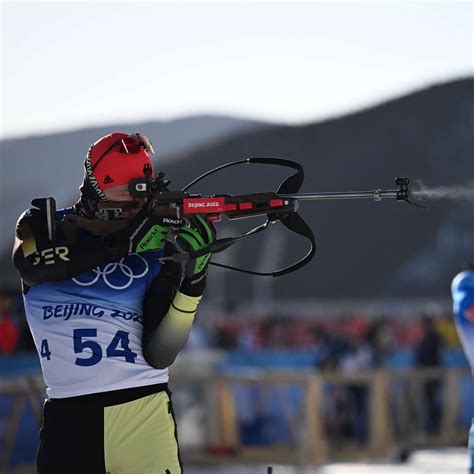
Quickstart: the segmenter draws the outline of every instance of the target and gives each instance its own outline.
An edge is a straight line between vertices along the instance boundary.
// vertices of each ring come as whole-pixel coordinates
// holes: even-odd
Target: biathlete
[[[453,307],[456,327],[466,355],[474,376],[474,264],[465,266],[467,267],[454,277],[451,287],[453,300]],[[469,455],[469,474],[474,474],[474,419],[473,417],[469,435],[468,449]],[[474,402],[471,402],[471,408],[474,413]]]
[[[89,148],[85,160],[85,173],[79,200],[72,207],[57,211],[55,218],[59,223],[67,214],[101,222],[119,217],[101,209],[98,203],[110,201],[130,201],[134,206],[127,208],[120,217],[128,218],[126,227],[103,236],[80,230],[72,240],[59,230],[51,235],[51,218],[43,210],[32,208],[24,213],[17,222],[13,261],[21,276],[27,320],[39,355],[47,392],[37,460],[37,472],[41,474],[165,473],[172,474],[182,473],[171,395],[167,385],[168,369],[187,340],[197,309],[205,288],[210,253],[182,265],[171,261],[161,264],[159,258],[176,251],[176,245],[185,251],[203,249],[216,239],[215,229],[207,220],[198,216],[187,225],[170,230],[159,218],[151,217],[146,199],[135,199],[128,192],[129,181],[150,174],[152,147],[148,139],[140,134],[113,133],[100,139]]]

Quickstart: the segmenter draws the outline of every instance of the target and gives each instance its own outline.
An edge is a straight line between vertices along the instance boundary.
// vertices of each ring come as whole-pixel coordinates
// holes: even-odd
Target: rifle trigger
[[[207,220],[210,222],[221,222],[222,219],[220,214],[210,214],[207,216]]]

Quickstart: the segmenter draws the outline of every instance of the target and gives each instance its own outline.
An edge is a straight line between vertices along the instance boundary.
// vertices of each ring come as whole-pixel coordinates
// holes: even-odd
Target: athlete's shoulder
[[[41,213],[40,209],[34,208],[29,208],[27,209],[21,213],[17,220],[17,222],[21,222],[20,221],[33,219],[35,216],[39,216]]]
[[[453,294],[459,292],[468,292],[474,295],[474,270],[466,270],[457,274],[454,278],[452,282],[451,289]]]
[[[21,231],[27,226],[31,232],[39,231],[46,223],[46,217],[44,212],[37,208],[31,207],[22,212],[17,220],[16,227],[16,235],[21,238]],[[74,207],[68,207],[56,211],[55,216],[56,221],[60,222],[66,215],[75,215]]]
[[[42,214],[40,210],[36,208],[29,208],[22,213],[17,220],[16,225],[16,235],[21,238],[27,227],[30,231],[30,232],[41,225],[42,218]]]

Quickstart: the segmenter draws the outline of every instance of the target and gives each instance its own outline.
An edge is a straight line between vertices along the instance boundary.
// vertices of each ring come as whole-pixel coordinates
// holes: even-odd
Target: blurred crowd
[[[341,371],[349,375],[365,370],[390,367],[407,368],[411,367],[426,368],[442,367],[445,363],[442,356],[450,352],[462,353],[452,314],[435,317],[425,314],[414,314],[411,318],[384,315],[374,319],[361,314],[352,314],[336,318],[332,316],[317,319],[271,318],[255,321],[226,317],[212,327],[214,344],[222,349],[256,353],[266,350],[285,351],[287,355],[300,351],[314,354],[313,367],[319,371]],[[324,408],[326,433],[330,442],[337,446],[341,441],[350,440],[363,444],[368,441],[369,429],[369,391],[366,385],[355,382],[342,384],[325,383]],[[422,384],[419,407],[415,408],[413,416],[423,432],[430,435],[439,435],[443,413],[443,399],[446,395],[440,379],[432,379]],[[242,430],[243,439],[251,443],[261,443],[264,438],[260,433],[284,433],[281,427],[281,417],[267,412],[258,414],[246,420]],[[397,399],[395,392],[399,391],[403,399],[409,390],[407,385],[391,387],[393,399]],[[398,415],[392,413],[394,425],[401,426],[401,422],[397,423]],[[249,402],[241,413],[248,413]],[[286,441],[279,438],[275,441]]]
[[[30,351],[34,351],[35,347],[26,320],[21,293],[4,289],[0,289],[0,355],[10,355],[21,352]]]
[[[424,366],[434,366],[439,365],[440,352],[444,349],[459,349],[460,344],[451,314],[435,318],[422,314],[417,314],[410,318],[399,318],[395,315],[385,315],[375,318],[356,313],[336,318],[332,315],[315,319],[267,316],[254,319],[233,314],[227,314],[211,323],[197,321],[196,329],[189,342],[190,348],[213,348],[244,351],[252,353],[267,349],[272,350],[313,351],[318,353],[318,364],[321,369],[340,369],[350,372],[363,368],[380,367],[393,352],[406,349],[415,351],[418,364]],[[21,293],[2,289],[0,293],[0,354],[7,355],[35,349],[26,321]]]
[[[380,367],[393,352],[407,349],[415,351],[418,362],[421,366],[439,365],[440,352],[445,349],[460,349],[460,344],[452,315],[448,314],[435,318],[425,314],[417,314],[410,318],[401,319],[394,315],[370,318],[362,314],[353,314],[336,318],[329,314],[327,318],[310,319],[280,318],[269,317],[252,321],[247,318],[225,317],[211,327],[211,345],[227,350],[232,349],[254,352],[264,349],[285,350],[303,350],[314,351],[319,354],[319,364],[321,369],[334,369],[339,368],[350,372],[364,368]]]

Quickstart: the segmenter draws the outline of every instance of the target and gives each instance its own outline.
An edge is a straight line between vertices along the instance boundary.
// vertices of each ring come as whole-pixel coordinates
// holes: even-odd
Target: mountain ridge
[[[306,180],[301,191],[360,190],[379,188],[393,188],[394,176],[409,176],[413,183],[419,177],[428,185],[461,183],[472,175],[474,82],[472,77],[433,86],[348,115],[300,126],[275,124],[255,127],[212,141],[201,143],[176,155],[174,159],[166,162],[165,170],[176,190],[208,169],[226,162],[253,156],[273,156],[298,160],[305,166]],[[315,231],[318,245],[316,258],[310,265],[293,275],[265,282],[261,279],[229,273],[212,268],[210,278],[214,281],[221,279],[227,289],[223,295],[213,294],[213,284],[208,285],[209,298],[256,298],[261,288],[282,299],[293,297],[399,297],[418,296],[447,297],[450,280],[473,249],[459,242],[474,242],[471,203],[434,202],[428,214],[396,202],[329,202],[301,203],[301,212]],[[286,174],[281,170],[243,167],[211,178],[192,191],[206,193],[240,193],[274,190]],[[247,267],[263,265],[264,250],[280,239],[281,244],[273,262],[279,265],[301,256],[300,242],[275,227],[252,242],[237,245],[232,252],[232,259]],[[252,224],[246,223],[225,223],[223,232],[236,232]],[[230,258],[222,254],[215,257],[216,261]]]
[[[375,108],[330,121],[297,127],[273,126],[261,131],[253,131],[186,155],[186,174],[195,176],[226,161],[264,155],[297,160],[304,165],[307,178],[302,191],[317,191],[392,188],[394,176],[409,176],[414,184],[419,177],[428,185],[463,183],[472,172],[474,142],[472,133],[474,96],[474,81],[470,78],[434,87]],[[282,283],[280,278],[274,284],[274,293],[282,297],[309,296],[308,281],[315,279],[320,297],[397,296],[448,296],[450,280],[465,259],[473,258],[472,248],[455,248],[452,243],[444,243],[450,259],[437,257],[437,239],[443,240],[443,228],[449,217],[454,214],[451,234],[459,228],[466,240],[474,241],[474,230],[469,218],[470,203],[436,201],[428,213],[396,203],[324,202],[314,204],[302,203],[301,212],[319,233],[319,251],[314,262]],[[266,185],[266,175],[252,171],[245,175],[232,170],[232,180],[211,178],[208,183],[200,183],[199,191],[240,193],[276,189],[276,183]],[[236,294],[252,294],[253,290],[241,276],[231,276],[230,288],[242,288]],[[406,268],[411,259],[421,265],[418,274],[427,276],[425,283],[408,276]],[[429,261],[436,262],[434,268],[440,277],[428,285],[430,270]],[[183,172],[171,163],[168,169],[169,176],[179,176]],[[344,282],[335,266],[337,261],[345,271],[348,282]],[[243,249],[237,259],[252,263]],[[259,255],[258,247],[250,247],[248,255]],[[284,252],[297,257],[287,248]],[[364,279],[359,273],[364,269]]]

